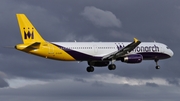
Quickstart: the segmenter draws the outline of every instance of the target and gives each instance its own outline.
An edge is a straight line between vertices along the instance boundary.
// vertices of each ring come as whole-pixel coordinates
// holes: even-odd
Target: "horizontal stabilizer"
[[[39,49],[41,43],[40,42],[36,42],[34,43],[29,45],[27,44],[19,44],[15,46],[15,50],[16,49],[23,51],[30,51],[35,49]]]
[[[40,42],[36,42],[26,47],[26,49],[38,49],[41,43]]]

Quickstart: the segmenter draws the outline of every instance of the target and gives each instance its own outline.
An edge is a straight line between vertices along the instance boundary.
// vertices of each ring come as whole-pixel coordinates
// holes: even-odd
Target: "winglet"
[[[134,42],[137,43],[139,40],[136,38],[134,38]]]

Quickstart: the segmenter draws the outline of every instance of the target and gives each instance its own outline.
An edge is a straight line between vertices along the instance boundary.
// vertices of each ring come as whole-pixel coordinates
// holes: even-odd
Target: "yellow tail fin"
[[[24,44],[27,43],[41,42],[45,42],[45,41],[40,35],[36,29],[28,19],[25,14],[16,14],[20,30],[22,38]]]

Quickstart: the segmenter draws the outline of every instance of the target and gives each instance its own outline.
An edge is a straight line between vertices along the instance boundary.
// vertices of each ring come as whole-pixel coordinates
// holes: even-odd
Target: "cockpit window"
[[[166,48],[169,49],[168,45]]]

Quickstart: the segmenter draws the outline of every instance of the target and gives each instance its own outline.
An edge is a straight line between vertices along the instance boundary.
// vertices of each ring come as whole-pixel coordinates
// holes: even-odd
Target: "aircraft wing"
[[[139,39],[134,38],[134,41],[126,46],[127,47],[122,48],[122,49],[109,54],[103,57],[102,60],[104,60],[108,59],[109,61],[109,59],[113,60],[117,60],[116,59],[125,55],[129,53],[137,47],[141,42],[142,41],[137,40]]]

